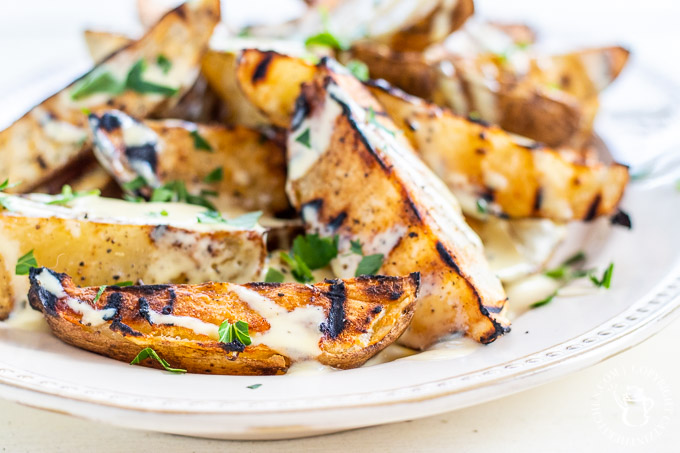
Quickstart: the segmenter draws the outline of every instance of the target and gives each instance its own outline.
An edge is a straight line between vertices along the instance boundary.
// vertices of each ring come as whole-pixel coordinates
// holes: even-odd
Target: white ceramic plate
[[[272,377],[249,377],[177,375],[129,365],[67,346],[45,331],[20,330],[0,324],[0,397],[33,406],[126,427],[205,437],[247,439],[299,437],[423,417],[483,402],[534,386],[598,362],[632,346],[661,329],[677,313],[680,300],[680,196],[673,183],[677,177],[670,159],[662,157],[651,177],[630,187],[622,205],[633,218],[634,229],[612,228],[604,221],[573,227],[563,251],[585,249],[592,264],[602,268],[612,260],[616,266],[611,290],[572,298],[562,298],[516,319],[509,335],[464,357],[452,358],[406,359],[371,367],[319,375],[295,375]],[[626,161],[638,157],[642,145],[661,153],[662,145],[678,144],[670,126],[678,116],[674,88],[642,71],[631,69],[616,89],[618,100],[632,90],[647,90],[646,102],[626,112],[618,108],[603,111],[599,130],[606,140],[617,142],[616,155]],[[27,107],[36,94],[17,94],[4,104]],[[254,384],[262,384],[258,389],[247,388]],[[660,104],[651,104],[649,99],[657,99]]]

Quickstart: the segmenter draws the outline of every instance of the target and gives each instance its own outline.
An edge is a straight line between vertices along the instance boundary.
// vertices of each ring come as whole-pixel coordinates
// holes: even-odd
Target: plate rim
[[[462,374],[375,392],[357,392],[327,397],[313,397],[267,400],[192,399],[169,396],[152,397],[108,389],[102,389],[68,382],[15,368],[0,360],[0,385],[41,394],[46,394],[63,400],[137,412],[165,414],[221,415],[298,413],[375,407],[434,400],[458,394],[469,393],[482,388],[516,382],[514,387],[486,399],[493,399],[531,386],[529,377],[553,371],[551,377],[555,378],[586,367],[590,363],[605,360],[647,339],[680,314],[680,265],[676,265],[648,294],[640,298],[617,315],[583,333],[565,341],[517,358]],[[559,367],[563,362],[569,362],[577,366]]]

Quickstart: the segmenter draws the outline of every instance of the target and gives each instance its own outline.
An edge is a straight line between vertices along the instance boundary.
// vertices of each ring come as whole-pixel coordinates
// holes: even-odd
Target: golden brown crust
[[[42,311],[54,334],[67,343],[119,360],[130,362],[144,347],[151,347],[173,367],[196,373],[257,375],[285,373],[293,360],[264,344],[245,346],[239,343],[220,343],[217,339],[185,327],[149,322],[149,311],[177,316],[188,316],[218,327],[224,320],[248,322],[251,338],[270,330],[270,324],[233,290],[236,285],[228,283],[207,283],[200,285],[162,285],[106,288],[97,302],[93,303],[99,287],[78,288],[66,274],[58,274],[44,268],[31,270],[31,286],[29,300],[33,308]],[[397,338],[406,327],[412,315],[419,283],[418,273],[407,277],[363,277],[345,281],[335,280],[316,284],[312,286],[292,283],[252,283],[242,287],[289,311],[303,307],[314,306],[323,308],[327,319],[324,323],[341,323],[335,331],[326,330],[319,341],[321,355],[316,358],[321,363],[339,368],[356,368]],[[69,298],[97,310],[114,309],[115,314],[98,326],[82,325],[82,316],[67,305]],[[63,286],[64,295],[58,298],[47,291],[39,278],[42,272],[50,272]],[[158,368],[158,364],[148,359],[141,364]],[[364,338],[368,331],[371,338]]]

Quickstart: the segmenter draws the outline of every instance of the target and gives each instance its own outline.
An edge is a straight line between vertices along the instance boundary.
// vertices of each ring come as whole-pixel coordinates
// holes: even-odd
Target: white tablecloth
[[[235,442],[203,440],[120,429],[59,414],[45,412],[0,400],[0,452],[142,451],[149,450],[166,452],[215,451],[267,452],[274,451],[456,451],[521,451],[526,452],[621,451],[680,452],[680,362],[677,351],[680,340],[680,319],[664,331],[641,345],[601,364],[538,388],[471,408],[425,419],[308,439],[268,442]],[[140,31],[134,23],[134,1],[50,0],[1,0],[0,8],[0,107],[17,86],[36,85],[36,102],[42,95],[40,85],[47,68],[64,73],[64,80],[82,70],[87,60],[79,31],[86,27],[132,32]],[[576,44],[621,42],[632,47],[637,61],[656,68],[675,80],[680,80],[678,26],[680,8],[674,0],[648,0],[642,3],[629,0],[573,0],[569,2],[478,0],[478,10],[497,18],[522,19],[540,25],[544,38],[569,39]],[[651,401],[651,411],[665,409],[671,416],[652,431],[644,419],[629,419],[625,410],[599,411],[598,400],[613,397],[602,388],[613,376],[623,386],[646,372],[648,386],[667,386],[663,400]],[[642,432],[654,432],[646,438],[635,438]],[[253,0],[253,6],[263,3]]]

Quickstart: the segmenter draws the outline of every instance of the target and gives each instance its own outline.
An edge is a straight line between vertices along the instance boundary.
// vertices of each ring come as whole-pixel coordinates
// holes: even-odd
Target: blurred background
[[[680,34],[677,25],[680,14],[680,3],[675,0],[648,0],[644,2],[629,0],[572,0],[568,2],[548,2],[536,0],[476,0],[477,15],[491,20],[526,23],[538,31],[539,45],[547,51],[556,52],[580,47],[617,44],[625,46],[632,51],[631,61],[620,78],[604,94],[596,128],[619,160],[639,167],[654,156],[667,152],[680,142],[680,135],[667,126],[680,118],[676,105],[680,105]],[[82,36],[83,29],[114,31],[137,37],[142,31],[136,12],[136,0],[99,1],[85,0],[24,0],[16,3],[5,0],[0,3],[0,60],[4,69],[0,72],[0,97],[3,107],[0,111],[0,126],[7,125],[26,110],[88,69],[91,65]],[[281,22],[282,14],[294,17],[303,10],[303,2],[299,0],[223,0],[223,20],[236,29],[254,22]],[[166,0],[168,5],[180,3],[175,0]],[[644,154],[638,152],[641,147],[647,148]]]

